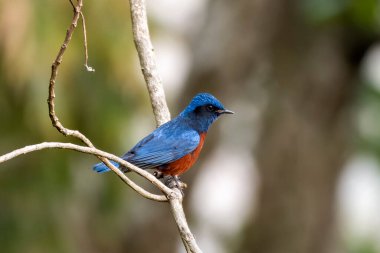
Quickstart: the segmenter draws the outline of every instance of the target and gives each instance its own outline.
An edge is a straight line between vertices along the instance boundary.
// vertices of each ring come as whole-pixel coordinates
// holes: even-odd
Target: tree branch
[[[49,116],[51,120],[53,126],[61,133],[66,136],[71,136],[75,137],[79,139],[89,147],[93,147],[93,145],[89,139],[77,130],[73,130],[65,128],[61,123],[56,115],[55,108],[55,85],[59,67],[62,62],[64,54],[72,37],[74,31],[77,26],[78,20],[81,14],[81,10],[83,6],[83,0],[79,0],[76,6],[70,1],[71,5],[74,6],[74,15],[71,24],[67,30],[65,38],[63,43],[61,46],[57,56],[51,67],[51,75],[49,83],[49,95],[47,100],[49,109]]]
[[[189,227],[186,218],[183,208],[182,199],[183,201],[183,196],[179,189],[174,189],[172,194],[168,196],[172,214],[174,218],[177,225],[180,236],[183,243],[187,252],[196,253],[201,253],[202,251],[197,244],[196,240]]]
[[[93,147],[87,147],[74,144],[70,143],[52,142],[45,142],[38,144],[30,145],[13,151],[4,155],[0,156],[0,163],[7,161],[21,155],[45,149],[67,149],[94,155],[102,158],[108,163],[107,166],[111,168],[121,179],[137,192],[143,196],[149,199],[159,201],[167,201],[166,196],[162,195],[158,195],[148,192],[136,184],[132,181],[119,169],[112,165],[109,161],[103,158],[107,158],[116,162],[124,166],[140,175],[145,178],[160,189],[165,195],[171,194],[172,191],[154,176],[146,171],[139,168],[131,164],[117,156],[97,149]]]
[[[165,123],[170,120],[170,113],[166,102],[165,95],[162,83],[155,60],[154,51],[150,38],[147,18],[145,2],[144,0],[129,0],[132,22],[132,28],[135,45],[138,53],[141,68],[150,97],[152,107],[156,122],[157,127]]]
[[[141,67],[150,97],[152,106],[156,121],[156,125],[159,126],[170,120],[170,113],[166,103],[164,91],[154,57],[154,50],[150,39],[145,2],[144,0],[129,0],[132,20],[132,27],[135,45],[138,53]],[[183,196],[180,190],[175,188],[168,196],[172,214],[174,218],[183,243],[187,252],[199,253],[202,252],[188,226],[182,204]]]
[[[84,135],[78,131],[65,128],[56,115],[55,110],[55,85],[59,67],[62,62],[64,54],[68,45],[71,40],[74,31],[77,26],[79,18],[82,16],[83,26],[85,51],[87,50],[87,41],[84,15],[81,11],[83,4],[83,0],[78,0],[76,7],[71,0],[70,1],[71,5],[73,6],[74,14],[72,21],[67,31],[64,41],[52,66],[51,75],[49,85],[49,94],[48,98],[49,114],[53,126],[60,132],[66,136],[72,136],[79,139],[89,147],[95,149],[95,148],[91,141]],[[105,157],[99,156],[97,157],[104,163],[126,183],[136,191],[145,197],[153,200],[166,201],[162,196],[157,197],[141,188],[132,181],[117,168],[110,163]],[[169,193],[170,189],[160,182],[160,181],[150,174],[128,163],[128,168],[149,180],[163,192],[167,195]],[[85,65],[87,65],[88,56],[86,51],[85,52]],[[118,158],[119,161],[125,161],[118,163],[122,164],[126,161]]]

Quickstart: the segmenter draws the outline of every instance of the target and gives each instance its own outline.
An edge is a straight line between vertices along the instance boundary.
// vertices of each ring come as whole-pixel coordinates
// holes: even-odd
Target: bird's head
[[[207,132],[209,127],[220,115],[225,114],[233,114],[233,112],[224,108],[223,104],[217,99],[212,95],[208,93],[199,93],[194,97],[190,103],[186,108],[180,115],[181,116],[190,119],[196,129],[200,132]]]

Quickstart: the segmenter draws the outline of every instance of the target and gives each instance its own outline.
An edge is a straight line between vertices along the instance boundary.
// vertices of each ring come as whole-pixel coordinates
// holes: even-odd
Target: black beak
[[[234,112],[226,109],[222,110],[217,110],[217,113],[220,114],[234,114]]]

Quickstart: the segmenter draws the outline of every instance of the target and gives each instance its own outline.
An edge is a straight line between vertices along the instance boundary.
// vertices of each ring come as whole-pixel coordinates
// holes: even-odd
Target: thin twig
[[[75,6],[73,2],[71,1],[73,0],[69,0],[70,3],[74,10],[75,12]]]
[[[155,60],[154,51],[150,38],[146,12],[145,1],[143,0],[129,0],[132,20],[132,28],[135,45],[139,56],[140,64],[150,97],[151,103],[157,126],[159,126],[170,120],[170,113],[166,102],[165,95],[162,83]]]
[[[107,163],[106,165],[112,169],[121,179],[137,192],[146,198],[157,201],[167,201],[167,198],[163,195],[159,195],[153,194],[145,190],[136,184],[127,177],[122,171],[111,164],[106,158],[114,161],[124,166],[140,175],[145,178],[160,189],[163,193],[167,195],[173,192],[154,176],[146,171],[139,168],[127,162],[119,157],[109,153],[100,150],[93,147],[87,147],[74,144],[70,143],[52,142],[46,142],[27,146],[13,151],[4,155],[0,156],[0,163],[7,161],[21,155],[27,154],[28,153],[45,149],[65,149],[74,150],[80,152],[94,155],[98,157],[102,157],[102,161]]]
[[[58,118],[55,111],[55,86],[56,80],[58,73],[58,69],[63,59],[63,56],[69,43],[70,42],[74,31],[77,26],[77,23],[80,16],[82,5],[83,7],[83,0],[78,0],[78,4],[74,8],[74,15],[71,23],[68,29],[63,43],[61,46],[57,56],[51,67],[51,75],[49,83],[49,95],[47,100],[49,109],[49,116],[51,120],[53,126],[61,133],[66,136],[71,136],[75,137],[79,139],[88,146],[93,147],[93,145],[89,139],[77,130],[73,130],[65,128],[61,123]],[[70,0],[70,2],[73,6],[73,4]]]
[[[74,8],[74,15],[71,23],[67,31],[64,41],[52,66],[51,76],[49,84],[49,95],[48,99],[49,111],[49,115],[53,125],[57,130],[66,136],[71,136],[75,137],[79,139],[83,142],[89,147],[95,149],[95,148],[91,141],[84,135],[78,131],[69,129],[64,127],[61,123],[56,115],[55,110],[55,105],[54,101],[55,97],[55,85],[59,67],[63,59],[63,56],[69,43],[71,40],[74,31],[77,26],[78,18],[82,16],[84,30],[84,34],[86,34],[85,24],[84,17],[81,11],[83,4],[83,0],[78,0],[76,7],[71,0],[69,1]],[[147,172],[142,170],[137,167],[130,164],[120,158],[116,158],[118,159],[120,164],[125,165],[133,171],[144,177],[151,182],[167,195],[172,191],[168,188],[152,175]],[[139,186],[132,181],[127,177],[118,169],[110,163],[105,157],[101,155],[97,157],[103,162],[126,183],[139,193],[146,197],[151,193],[136,190]],[[160,197],[150,197],[150,199],[161,201],[163,201],[162,196]],[[85,49],[87,49],[87,41],[85,36]],[[87,51],[85,54],[87,60]]]
[[[87,34],[86,27],[85,18],[82,12],[82,10],[80,13],[82,21],[83,32],[84,40],[85,60],[85,64],[84,65],[87,71],[91,72],[95,72],[95,69],[92,67],[88,65],[88,49],[87,38]]]

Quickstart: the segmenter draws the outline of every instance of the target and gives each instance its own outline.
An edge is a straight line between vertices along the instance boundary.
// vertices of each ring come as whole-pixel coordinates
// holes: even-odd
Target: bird
[[[177,184],[179,177],[194,165],[198,158],[203,146],[209,128],[215,120],[224,114],[232,114],[235,112],[226,109],[222,103],[212,95],[208,93],[199,93],[194,97],[186,108],[176,117],[164,124],[160,126],[140,141],[131,149],[121,157],[121,158],[138,167],[145,170],[150,169],[156,170],[156,176],[171,176]],[[93,170],[99,173],[104,173],[111,170],[103,163],[98,163],[93,166]],[[129,172],[128,169],[113,161],[113,164],[124,172]]]

